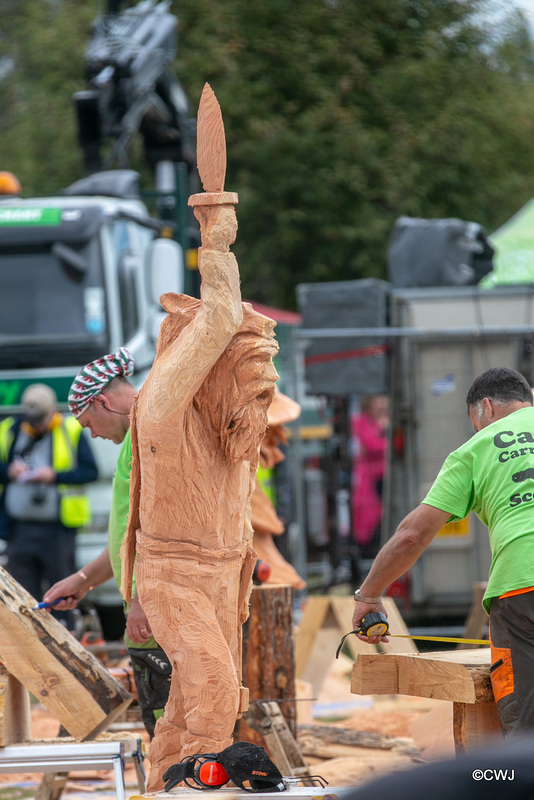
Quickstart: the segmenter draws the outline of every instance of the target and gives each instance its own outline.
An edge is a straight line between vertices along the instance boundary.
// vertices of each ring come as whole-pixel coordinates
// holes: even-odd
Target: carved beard
[[[259,447],[267,427],[267,414],[265,408],[252,403],[241,407],[237,413],[233,415],[228,425],[221,435],[221,441],[225,456],[235,464],[245,460],[253,462],[259,459]]]

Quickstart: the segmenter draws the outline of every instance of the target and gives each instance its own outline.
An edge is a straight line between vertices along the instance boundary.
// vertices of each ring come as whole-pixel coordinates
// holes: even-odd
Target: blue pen
[[[48,603],[43,601],[38,603],[32,607],[32,610],[48,608],[54,606],[58,603],[65,599],[65,598],[61,597],[50,603]]]

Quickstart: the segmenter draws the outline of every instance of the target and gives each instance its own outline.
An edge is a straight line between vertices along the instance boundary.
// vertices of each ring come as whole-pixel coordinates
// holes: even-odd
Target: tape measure
[[[397,638],[406,638],[418,640],[425,640],[429,641],[481,645],[490,646],[489,640],[484,640],[461,638],[403,634],[393,634],[389,632],[389,624],[386,615],[381,612],[371,612],[361,619],[359,628],[344,635],[336,652],[336,658],[338,658],[342,647],[347,637],[352,634],[357,634],[370,637],[387,635]]]
[[[357,631],[360,635],[364,635],[369,637],[374,636],[382,636],[388,633],[389,627],[387,617],[382,612],[372,612],[368,614],[361,620],[360,627]]]

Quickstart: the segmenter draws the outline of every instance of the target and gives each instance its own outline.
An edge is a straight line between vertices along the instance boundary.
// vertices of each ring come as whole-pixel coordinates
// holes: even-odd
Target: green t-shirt
[[[126,532],[129,509],[129,486],[132,462],[132,451],[130,431],[128,430],[120,450],[112,485],[112,501],[108,527],[108,543],[110,559],[115,579],[120,589],[121,583],[122,563],[120,557],[120,551]],[[125,633],[124,640],[127,647],[147,649],[154,649],[158,646],[154,637],[142,644],[133,642]],[[132,593],[135,593],[135,574],[133,578]]]
[[[462,519],[473,511],[488,528],[492,558],[487,589],[482,603],[488,613],[491,598],[518,589],[534,586],[534,408],[527,407],[517,411],[479,431],[467,442],[449,455],[423,503],[450,513],[452,519]]]

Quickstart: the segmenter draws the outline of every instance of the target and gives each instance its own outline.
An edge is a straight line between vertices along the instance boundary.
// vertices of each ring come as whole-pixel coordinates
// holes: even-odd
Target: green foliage
[[[76,125],[72,97],[75,91],[83,88],[83,53],[89,24],[96,10],[88,3],[79,4],[73,0],[48,1],[44,0],[6,0],[1,4],[0,27],[0,58],[8,56],[13,60],[14,69],[0,84],[2,153],[1,168],[14,171],[21,182],[25,195],[53,193],[82,175],[82,158],[77,146]]]
[[[196,110],[203,84],[210,81],[223,110],[228,146],[227,188],[239,192],[239,235],[234,249],[240,263],[244,297],[291,308],[295,304],[294,288],[300,282],[386,277],[387,242],[394,222],[402,214],[432,218],[452,216],[481,223],[492,232],[532,196],[534,99],[532,49],[522,17],[511,13],[495,32],[484,17],[472,15],[489,4],[481,0],[373,0],[372,4],[350,0],[223,0],[173,0],[172,9],[180,19],[176,70]],[[83,57],[89,23],[102,9],[102,4],[64,0],[3,0],[1,20],[0,59],[9,54],[17,65],[9,77],[0,79],[0,130],[3,142],[1,167],[15,171],[28,192],[49,193],[81,176],[82,164],[77,146],[72,93],[84,88]]]
[[[181,16],[180,72],[196,97],[204,80],[210,81],[221,103],[227,131],[229,155],[228,185],[240,192],[239,218],[242,230],[235,248],[241,267],[245,293],[268,302],[291,304],[296,283],[386,276],[387,241],[394,222],[402,214],[432,218],[454,216],[477,221],[492,229],[530,197],[534,152],[529,142],[533,118],[531,48],[517,19],[508,39],[489,45],[486,32],[475,26],[468,15],[482,4],[433,0],[375,0],[371,3],[300,1],[253,4],[236,0],[213,9],[210,3],[180,1],[178,10]]]

